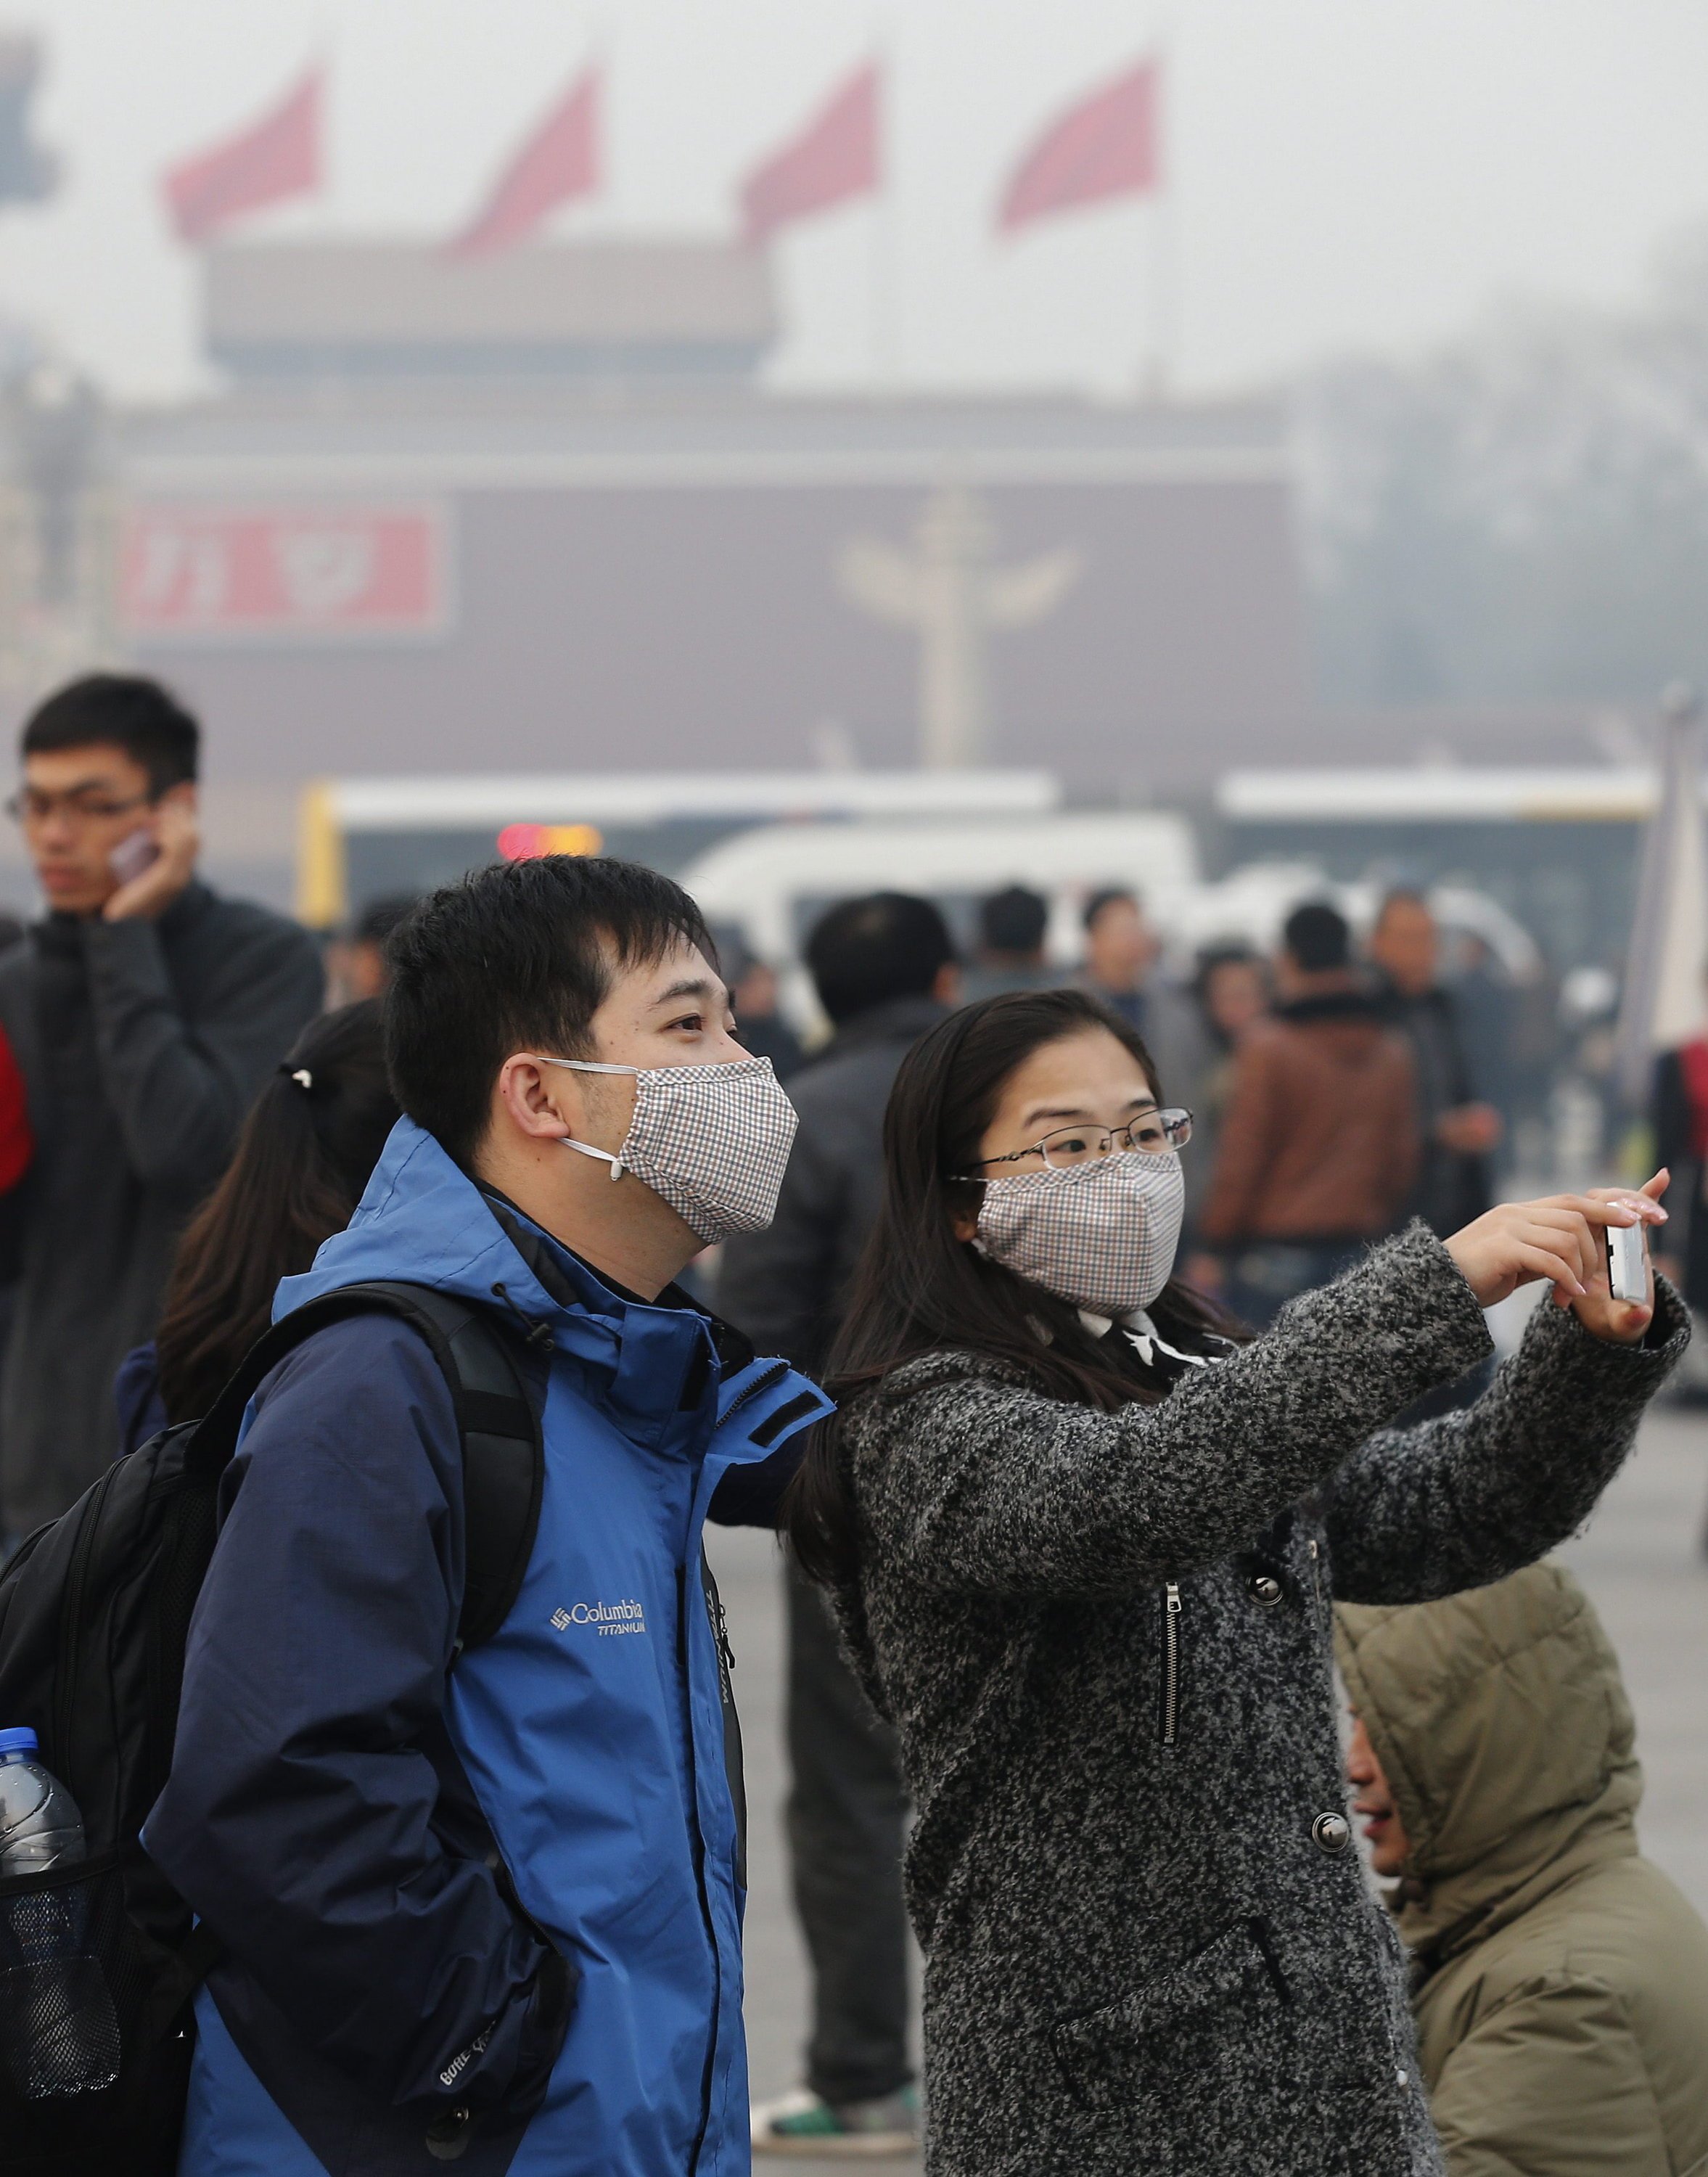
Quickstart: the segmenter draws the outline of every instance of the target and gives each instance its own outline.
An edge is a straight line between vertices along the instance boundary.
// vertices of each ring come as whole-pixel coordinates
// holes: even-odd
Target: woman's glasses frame
[[[1121,1128],[1060,1127],[1028,1147],[996,1157],[974,1160],[980,1169],[965,1176],[976,1181],[984,1176],[983,1167],[1020,1162],[1038,1156],[1045,1169],[1071,1169],[1102,1159],[1118,1149],[1153,1155],[1176,1153],[1192,1139],[1192,1112],[1182,1107],[1173,1107],[1143,1113]],[[1160,1138],[1148,1140],[1136,1138],[1142,1131]]]

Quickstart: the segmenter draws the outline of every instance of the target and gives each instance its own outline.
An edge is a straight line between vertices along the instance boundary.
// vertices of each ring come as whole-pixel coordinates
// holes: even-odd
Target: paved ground
[[[1673,1410],[1651,1417],[1631,1465],[1610,1492],[1588,1533],[1564,1552],[1591,1590],[1622,1656],[1637,1714],[1647,1786],[1642,1825],[1645,1847],[1708,1913],[1708,1564],[1699,1547],[1708,1494],[1708,1416]],[[748,2016],[755,2093],[767,2097],[794,2084],[805,1996],[803,1961],[786,1899],[778,1820],[784,1784],[778,1733],[781,1616],[774,1543],[758,1534],[713,1530],[710,1550],[730,1618],[745,1732],[752,1826],[747,1946]],[[805,2177],[825,2163],[777,2160],[760,2167]],[[903,2177],[917,2164],[889,2163]]]
[[[1637,1454],[1603,1502],[1586,1535],[1560,1552],[1587,1585],[1618,1651],[1635,1710],[1646,1788],[1639,1825],[1643,1847],[1708,1917],[1708,1574],[1701,1545],[1708,1498],[1708,1415],[1675,1407],[1656,1413],[1645,1427]]]
[[[742,1716],[750,1815],[749,1867],[750,1885],[746,1922],[745,1962],[750,2071],[756,2098],[769,2098],[798,2084],[799,2049],[805,2037],[805,1972],[803,1955],[788,1896],[780,1820],[786,1782],[781,1740],[782,1599],[777,1543],[755,1530],[707,1529],[707,1552],[723,1595],[737,1660],[736,1686]],[[757,2170],[802,2177],[832,2166],[824,2162],[766,2158],[755,2165]],[[909,2177],[919,2163],[892,2159],[872,2165]]]

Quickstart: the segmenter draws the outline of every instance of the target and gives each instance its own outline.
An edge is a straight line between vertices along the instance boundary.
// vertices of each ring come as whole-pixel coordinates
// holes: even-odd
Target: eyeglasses
[[[63,795],[48,794],[34,788],[24,788],[4,803],[6,813],[24,827],[39,825],[59,815],[76,824],[110,821],[150,805],[151,797],[145,794],[119,799],[75,792]]]
[[[1192,1139],[1192,1114],[1181,1107],[1143,1113],[1124,1127],[1112,1129],[1073,1127],[1057,1129],[1029,1147],[1000,1156],[974,1160],[981,1166],[1016,1164],[1037,1157],[1048,1170],[1065,1169],[1094,1162],[1120,1150],[1160,1155],[1178,1151]]]

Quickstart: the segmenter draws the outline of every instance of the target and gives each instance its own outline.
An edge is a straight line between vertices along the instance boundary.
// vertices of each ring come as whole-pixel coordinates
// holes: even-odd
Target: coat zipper
[[[702,2077],[701,2114],[688,2167],[690,2177],[698,2169],[710,2123],[722,2002],[722,1959],[706,1876],[706,1849],[698,1804],[697,1765],[690,1650],[686,1568],[678,1566],[678,1645],[686,1722],[686,1757],[690,1809],[690,1840],[697,1892],[712,1961],[713,1999]]]
[[[706,1848],[700,1816],[690,1649],[686,1568],[678,1566],[678,1651],[682,1676],[686,1726],[686,1754],[691,1816],[690,1838],[697,1892],[714,1971],[712,2012],[703,2069],[701,2115],[689,2162],[690,2177],[698,2169],[710,2124],[723,1994],[723,1961],[706,1876]],[[715,1616],[707,1596],[707,1612],[718,1661],[721,1694],[733,1707],[733,1687],[728,1673],[734,1659],[719,1598]],[[764,1371],[737,1395],[717,1426],[723,1427],[739,1409],[789,1373],[789,1363],[779,1361]]]
[[[690,2177],[698,2169],[710,2125],[723,1994],[723,1961],[706,1876],[706,1848],[700,1816],[690,1649],[686,1568],[678,1566],[678,1647],[685,1712],[688,1779],[691,1816],[690,1841],[701,1918],[711,1952],[713,1973],[713,2002],[702,2075],[701,2114],[688,2166]],[[734,1658],[725,1629],[718,1622],[722,1617],[721,1597],[714,1618],[708,1596],[707,1607],[720,1672],[720,1693],[727,1694],[733,1706],[733,1687],[727,1673]],[[779,1360],[741,1390],[717,1425],[721,1427],[739,1409],[789,1373],[789,1363]]]
[[[736,1660],[721,1596],[701,1551],[701,1574],[708,1618],[718,1656],[726,1776],[735,1825],[734,1870],[738,1884],[744,1891],[747,1886],[747,1814],[742,1740],[733,1680]]]
[[[721,1427],[743,1406],[789,1373],[791,1365],[785,1361],[779,1361],[761,1372],[753,1382],[744,1388],[733,1400],[718,1426]]]
[[[736,1660],[728,1630],[726,1613],[720,1596],[713,1590],[707,1595],[708,1619],[712,1633],[719,1661],[720,1691],[725,1706],[734,1705],[733,1673]]]
[[[1160,1742],[1164,1746],[1174,1746],[1177,1738],[1180,1673],[1180,1618],[1182,1607],[1179,1584],[1170,1581],[1165,1584],[1163,1624],[1164,1644]]]

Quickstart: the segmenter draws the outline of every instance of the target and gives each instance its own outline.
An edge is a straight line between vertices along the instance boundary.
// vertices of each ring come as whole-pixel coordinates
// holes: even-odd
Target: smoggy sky
[[[789,384],[865,382],[883,352],[873,308],[886,248],[893,250],[897,374],[906,383],[1072,384],[1116,393],[1132,385],[1149,341],[1158,259],[1173,263],[1175,382],[1188,391],[1249,386],[1347,346],[1410,351],[1450,336],[1491,304],[1513,294],[1621,301],[1639,293],[1658,244],[1708,214],[1708,9],[1700,0],[1174,0],[1165,11],[1121,0],[608,0],[602,8],[542,0],[13,0],[3,25],[37,31],[48,49],[36,133],[63,155],[67,179],[52,205],[0,211],[0,311],[27,320],[119,393],[170,396],[197,382],[197,270],[160,214],[156,173],[268,106],[316,54],[330,66],[330,187],[320,202],[254,222],[254,232],[444,233],[461,219],[529,122],[597,43],[610,66],[610,183],[603,201],[564,216],[565,233],[726,229],[735,179],[880,40],[892,57],[889,213],[853,206],[783,239],[778,252],[789,336],[776,371]],[[1163,34],[1170,45],[1170,209],[1102,208],[998,243],[990,210],[1011,159],[1040,120]]]

